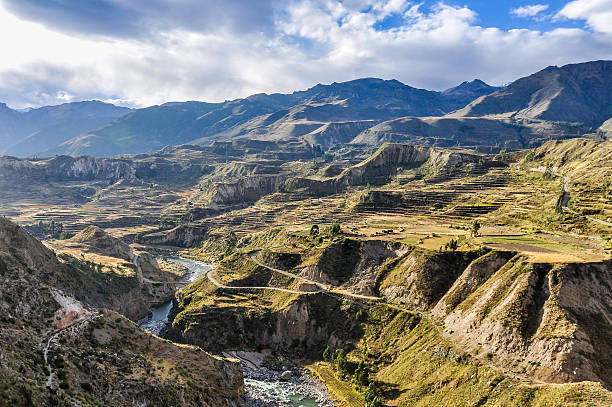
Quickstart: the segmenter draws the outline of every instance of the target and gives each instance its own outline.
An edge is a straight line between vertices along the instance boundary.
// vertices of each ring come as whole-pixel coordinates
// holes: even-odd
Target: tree
[[[339,224],[334,222],[334,223],[331,224],[329,228],[330,235],[334,236],[335,235],[340,233],[341,231],[340,225]]]
[[[311,226],[310,231],[309,233],[311,237],[317,236],[318,235],[320,230],[318,225],[315,224]]]
[[[331,353],[331,348],[330,350],[329,346],[326,346],[325,350],[323,352],[323,358],[325,361],[329,361]]]
[[[448,250],[456,251],[458,247],[458,240],[454,239],[452,239],[444,245],[445,249]]]
[[[333,362],[336,368],[339,372],[346,373],[346,355],[344,350],[342,349],[337,349],[334,355]]]
[[[353,378],[354,383],[360,386],[364,386],[368,385],[369,381],[369,368],[365,365],[364,361],[360,361],[356,370],[355,371]]]
[[[379,392],[374,382],[370,382],[369,386],[364,394],[364,398],[366,403],[366,407],[380,407],[382,406],[382,402],[380,400]]]
[[[478,220],[476,219],[475,219],[472,224],[471,228],[472,234],[472,236],[478,236],[479,231],[481,227],[481,226]]]

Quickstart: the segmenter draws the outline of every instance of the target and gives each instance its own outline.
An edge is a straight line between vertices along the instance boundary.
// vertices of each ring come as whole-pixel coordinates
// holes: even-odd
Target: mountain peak
[[[491,86],[479,79],[475,79],[471,81],[465,81],[454,87],[445,90],[441,92],[442,95],[454,101],[459,105],[465,105],[482,96],[490,94],[502,88],[496,87]]]
[[[598,125],[612,116],[612,95],[609,91],[612,86],[612,61],[601,60],[582,63],[565,65],[561,67],[551,66],[533,74],[515,81],[502,90],[491,94],[483,98],[475,100],[456,114],[463,116],[480,117],[490,115],[505,115],[522,118],[569,122],[578,122],[590,125]]]

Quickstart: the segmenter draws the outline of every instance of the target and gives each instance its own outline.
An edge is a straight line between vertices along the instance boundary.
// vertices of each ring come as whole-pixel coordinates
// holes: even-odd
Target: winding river
[[[146,320],[140,324],[140,327],[158,336],[168,323],[168,317],[173,305],[172,299],[157,307],[152,309],[152,315]],[[189,259],[178,257],[167,258],[168,261],[185,266],[188,272],[179,280],[186,282],[194,282],[198,277],[212,269],[211,264]]]
[[[284,369],[270,368],[260,364],[256,366],[248,361],[241,359],[244,373],[246,394],[245,393],[246,407],[331,407],[335,405],[330,401],[330,397],[325,388],[307,373],[296,367]],[[159,335],[169,322],[168,317],[173,305],[172,300],[152,309],[152,316],[140,324],[142,328],[154,334]],[[180,281],[192,282],[212,269],[211,264],[180,257],[167,258],[168,261],[185,266],[188,272]],[[281,378],[287,371],[291,373],[290,377]]]

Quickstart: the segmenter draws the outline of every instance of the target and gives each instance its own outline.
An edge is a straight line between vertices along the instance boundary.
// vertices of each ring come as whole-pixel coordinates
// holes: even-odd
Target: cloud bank
[[[502,84],[550,65],[612,58],[612,17],[612,0],[578,0],[569,2],[557,12],[555,21],[584,20],[585,28],[563,28],[555,25],[544,31],[521,29],[506,30],[484,26],[475,10],[467,6],[452,6],[442,2],[429,5],[403,0],[322,0],[288,1],[260,0],[255,8],[250,0],[223,2],[140,0],[92,0],[85,3],[79,0],[0,0],[0,34],[4,39],[0,64],[0,100],[16,108],[95,98],[132,106],[144,106],[178,100],[220,101],[261,92],[288,92],[314,85],[363,77],[394,78],[411,85],[431,89],[443,89],[477,77],[493,84]],[[526,5],[525,17],[543,12],[527,8],[544,5]]]

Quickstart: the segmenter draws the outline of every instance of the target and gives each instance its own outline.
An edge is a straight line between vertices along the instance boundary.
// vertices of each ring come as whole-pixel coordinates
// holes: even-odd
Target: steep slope
[[[237,363],[216,358],[194,348],[171,344],[140,330],[136,325],[112,311],[95,309],[88,305],[100,303],[99,295],[93,294],[87,281],[86,272],[60,262],[50,250],[24,231],[4,218],[0,218],[0,345],[0,392],[3,405],[66,406],[78,404],[84,406],[113,405],[121,406],[140,405],[175,405],[240,406],[243,390],[242,371]]]
[[[337,377],[325,361],[314,363],[311,368],[335,390],[344,386],[339,380],[348,380],[351,388],[366,390],[357,378],[357,368],[364,365],[380,396],[392,405],[431,405],[455,406],[459,404],[480,405],[558,406],[579,405],[581,400],[597,407],[610,404],[610,358],[612,343],[612,264],[609,260],[591,263],[535,263],[521,254],[484,248],[466,251],[430,251],[389,241],[361,240],[321,232],[317,235],[275,229],[241,238],[234,249],[229,249],[221,242],[210,242],[192,253],[216,260],[216,277],[227,286],[219,289],[210,281],[203,279],[178,294],[170,336],[195,345],[214,346],[218,349],[271,349],[291,355],[321,355],[327,345],[336,357],[340,348],[348,354],[345,366],[332,359]],[[302,277],[326,284],[326,292],[279,292],[274,289],[300,289]],[[364,297],[355,293],[371,293],[383,298]],[[267,267],[273,267],[293,274],[283,275]],[[259,248],[258,263],[251,256]]]
[[[478,117],[495,115],[520,119],[539,119],[552,121],[577,122],[589,125],[599,125],[612,116],[612,96],[609,91],[612,86],[612,61],[595,61],[584,63],[567,65],[560,67],[550,66],[532,75],[517,80],[503,89],[475,100],[467,106],[453,114],[454,116]]]
[[[49,149],[84,132],[100,127],[130,112],[130,108],[120,107],[98,101],[84,101],[51,106],[47,106],[22,112],[18,112],[3,120],[8,128],[0,129],[0,133],[4,133],[5,143],[0,143],[0,153],[18,156],[26,156],[39,155]]]
[[[0,103],[0,153],[3,153],[7,147],[16,142],[16,135],[20,133],[22,115],[17,111],[10,108],[4,103]]]

